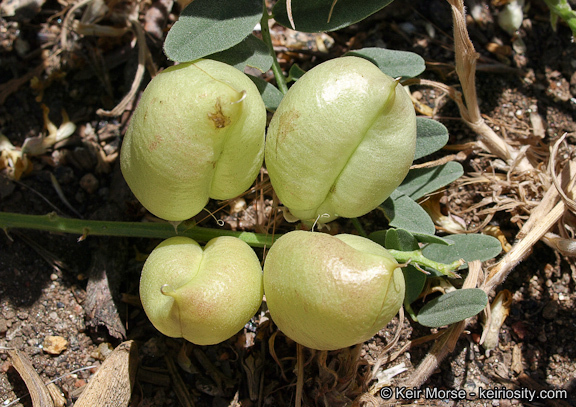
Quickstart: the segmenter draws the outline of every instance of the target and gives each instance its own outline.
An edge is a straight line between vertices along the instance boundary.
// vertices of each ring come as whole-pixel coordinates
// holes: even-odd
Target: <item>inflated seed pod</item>
[[[245,74],[226,64],[211,60],[200,60],[171,67],[158,74],[147,86],[132,118],[121,148],[121,168],[128,185],[141,203],[156,216],[171,221],[180,221],[190,218],[201,211],[209,199],[231,199],[244,192],[250,187],[261,167],[263,158],[266,117],[265,107],[258,90],[254,84]]]
[[[405,285],[403,274],[396,261],[386,249],[372,241],[358,236],[343,234],[335,236],[316,232],[294,231],[281,236],[272,246],[267,255],[264,266],[264,290],[268,307],[273,320],[288,337],[305,346],[321,350],[332,350],[346,347],[366,341],[384,327],[396,314],[404,301]]]
[[[326,222],[338,217],[357,217],[365,214],[380,205],[404,179],[414,158],[416,135],[416,117],[409,95],[397,81],[386,75],[373,64],[364,59],[356,57],[342,57],[322,63],[305,74],[291,87],[276,110],[268,129],[265,160],[272,184],[280,200],[297,219]]]
[[[210,240],[203,249],[192,239],[185,237],[175,237],[167,239],[154,249],[146,261],[142,272],[140,284],[140,296],[143,307],[150,320],[159,331],[170,337],[182,337],[195,344],[206,345],[219,343],[233,336],[245,325],[260,307],[263,296],[262,268],[254,251],[245,243],[238,238],[223,236]]]

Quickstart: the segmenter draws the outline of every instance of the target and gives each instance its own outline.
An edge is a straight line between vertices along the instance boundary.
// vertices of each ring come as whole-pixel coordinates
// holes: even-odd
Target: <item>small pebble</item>
[[[61,354],[65,350],[66,350],[68,345],[68,341],[64,338],[60,336],[47,336],[44,340],[42,347],[45,352],[52,355],[57,355]]]

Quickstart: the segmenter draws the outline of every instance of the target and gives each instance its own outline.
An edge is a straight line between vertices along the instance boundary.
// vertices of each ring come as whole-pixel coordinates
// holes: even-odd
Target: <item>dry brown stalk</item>
[[[518,151],[510,146],[487,125],[482,117],[478,104],[475,84],[476,62],[479,56],[474,47],[469,37],[466,25],[466,18],[463,0],[447,0],[451,6],[454,25],[454,32],[456,67],[456,71],[461,84],[465,102],[457,103],[462,117],[466,124],[476,132],[481,138],[480,142],[486,150],[507,162],[509,166],[521,172],[533,170],[533,166],[528,162],[527,158]]]
[[[15,368],[26,385],[31,397],[33,406],[36,407],[55,407],[49,391],[27,357],[17,350],[9,350],[8,354],[13,367]]]
[[[63,395],[60,389],[53,383],[48,383],[47,386],[46,386],[54,403],[54,407],[62,407],[66,406],[66,399]]]
[[[556,158],[558,154],[559,147],[566,137],[568,133],[564,133],[555,143],[552,150],[550,160],[550,170],[553,182],[561,197],[564,202],[572,211],[576,212],[576,202],[574,201],[572,191],[576,182],[575,177],[568,176],[567,180],[568,184],[562,185],[561,177],[556,174]],[[576,162],[570,160],[564,168],[569,170],[576,166]],[[568,196],[564,189],[568,191],[571,196]]]
[[[522,240],[518,242],[506,256],[492,269],[486,282],[482,288],[487,292],[491,292],[493,288],[502,283],[512,269],[521,261],[526,258],[531,251],[532,246],[542,238],[554,224],[560,220],[565,210],[565,206],[563,202],[559,202],[547,215],[530,230]]]

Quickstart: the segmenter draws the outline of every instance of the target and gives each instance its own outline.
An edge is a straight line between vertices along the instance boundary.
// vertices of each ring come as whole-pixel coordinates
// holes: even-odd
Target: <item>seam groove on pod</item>
[[[393,270],[392,269],[390,280],[391,278],[392,282],[386,286],[386,289],[384,294],[382,298],[382,300],[379,311],[374,320],[371,326],[371,330],[373,330],[378,324],[379,326],[378,322],[380,315],[382,315],[383,310],[385,307],[390,289],[391,286],[395,284],[395,273],[398,268],[397,268]]]
[[[355,155],[359,148],[365,140],[370,130],[377,121],[396,99],[396,87],[399,83],[396,81],[393,89],[388,96],[386,101],[378,112],[374,115],[361,138],[349,155],[347,159],[332,183],[330,188],[323,202],[314,209],[317,212],[324,205],[325,205],[330,198],[333,194],[337,184],[348,165],[353,156]]]

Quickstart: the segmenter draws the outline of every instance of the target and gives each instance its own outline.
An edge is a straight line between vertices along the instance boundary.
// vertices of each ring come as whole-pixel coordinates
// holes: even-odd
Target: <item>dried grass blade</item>
[[[456,55],[456,72],[461,82],[467,109],[466,114],[462,116],[469,122],[476,123],[483,121],[478,107],[475,83],[476,62],[479,57],[469,37],[466,24],[464,4],[462,0],[448,0],[452,8],[452,13],[454,24],[454,39]]]
[[[278,357],[275,351],[275,343],[276,335],[277,337],[279,331],[275,331],[270,337],[268,341],[269,351],[271,356],[278,366],[280,368],[281,376],[286,382],[289,382],[284,371],[284,370],[283,366]]]
[[[292,9],[292,0],[287,0],[286,2],[286,6],[288,18],[290,23],[293,30],[296,30],[295,25],[293,18]]]

